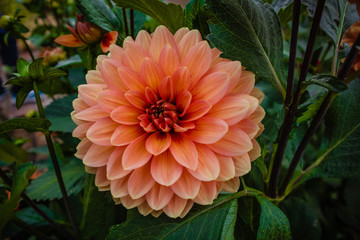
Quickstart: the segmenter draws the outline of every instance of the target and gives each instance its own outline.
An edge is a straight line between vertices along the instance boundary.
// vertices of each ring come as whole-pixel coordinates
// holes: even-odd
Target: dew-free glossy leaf
[[[185,22],[186,26],[190,29],[195,29],[199,30],[203,38],[205,39],[206,37],[210,32],[209,27],[207,22],[208,18],[204,10],[205,0],[192,0],[186,5],[185,12]]]
[[[312,77],[309,81],[306,81],[306,84],[315,84],[326,88],[334,92],[340,92],[345,90],[348,88],[345,83],[336,77],[332,76],[333,75],[319,74],[321,75],[316,75]]]
[[[13,131],[17,129],[24,129],[29,132],[43,131],[47,130],[50,126],[51,124],[48,120],[37,118],[32,118],[21,117],[17,118],[14,118],[9,120],[3,121],[0,125],[0,134],[1,134]]]
[[[17,62],[17,70],[20,75],[26,77],[24,76],[29,76],[29,72],[28,71],[30,63],[25,60],[26,59],[20,58],[19,58]]]

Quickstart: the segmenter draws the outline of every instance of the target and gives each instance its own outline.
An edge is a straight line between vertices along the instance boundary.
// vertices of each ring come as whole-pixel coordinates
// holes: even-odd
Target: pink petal
[[[253,148],[251,141],[247,134],[239,128],[234,126],[230,126],[228,131],[223,138],[216,142],[208,146],[215,152],[225,156],[236,156],[241,155],[248,152],[249,151]]]
[[[200,32],[197,30],[191,30],[183,36],[178,45],[180,59],[183,59],[186,54],[188,53],[191,48],[203,40],[202,39]]]
[[[100,187],[105,187],[109,185],[110,183],[110,182],[106,177],[107,173],[106,175],[106,166],[101,167],[97,168],[97,170],[95,180],[95,186]]]
[[[185,27],[178,29],[174,35],[174,37],[176,44],[180,44],[179,43],[181,40],[185,35],[185,34],[189,32],[189,29]]]
[[[73,122],[77,125],[79,125],[87,123],[87,121],[80,120],[75,117],[76,113],[75,109],[74,111],[71,112],[70,115]]]
[[[260,122],[265,116],[265,110],[260,106],[258,106],[256,110],[249,116],[249,120],[250,119],[257,123],[261,123]]]
[[[144,92],[145,88],[145,83],[138,73],[136,72],[132,69],[128,67],[122,66],[121,66],[117,68],[119,76],[127,87],[128,88],[131,90],[135,90],[140,92]]]
[[[233,89],[234,89],[236,85],[237,85],[241,75],[242,70],[241,63],[238,61],[224,61],[226,62],[221,62],[209,69],[208,73],[219,72],[224,72],[228,73],[230,77],[229,86],[227,92],[228,93]]]
[[[99,62],[98,65],[99,69],[101,73],[105,83],[109,86],[110,89],[120,91],[126,91],[129,89],[128,88],[124,83],[120,77],[118,72],[117,69],[119,66],[113,64],[119,63],[115,60],[111,59],[106,59],[104,60]]]
[[[128,188],[127,183],[128,185],[128,181],[130,174],[119,179],[111,180],[110,189],[111,193],[114,198],[120,198],[129,195]]]
[[[148,164],[136,169],[132,172],[128,181],[128,187],[129,195],[134,199],[136,199],[141,197],[145,195],[153,186],[155,182],[150,173],[150,164]]]
[[[239,156],[233,157],[233,159],[235,167],[235,174],[237,177],[242,176],[248,173],[251,169],[251,162],[248,154],[246,153],[244,154]]]
[[[136,37],[135,42],[140,45],[143,49],[148,50],[151,43],[151,36],[148,32],[144,30],[140,30]]]
[[[152,155],[146,150],[145,145],[146,140],[148,136],[148,134],[144,134],[129,144],[126,148],[123,154],[123,158],[122,163],[125,170],[130,170],[138,168],[144,165],[151,159]]]
[[[184,218],[191,209],[194,204],[194,202],[190,200],[188,200],[186,205],[179,217],[182,218]]]
[[[129,43],[126,50],[121,54],[121,61],[123,64],[124,65],[131,68],[137,72],[139,73],[141,68],[142,63],[144,59],[144,58],[149,57],[149,56],[148,52],[143,49],[142,47],[135,43]]]
[[[112,147],[99,146],[95,144],[92,144],[85,155],[83,159],[83,163],[88,166],[93,167],[101,167],[106,165],[108,161],[110,156],[115,149],[116,148]]]
[[[171,186],[172,190],[180,197],[184,199],[191,199],[195,198],[199,191],[201,181],[193,177],[188,171],[184,170],[180,178],[172,185]]]
[[[118,126],[119,124],[113,121],[109,118],[106,118],[99,120],[92,125],[88,130],[86,135],[89,140],[94,143],[99,145],[106,146],[111,146],[111,137],[113,133]]]
[[[169,133],[158,132],[154,132],[156,133],[153,133],[147,138],[145,146],[146,146],[147,151],[155,156],[156,156],[162,153],[168,149],[171,143],[171,137]]]
[[[201,184],[200,189],[198,194],[194,200],[197,203],[203,205],[207,205],[212,204],[214,200],[217,196],[218,195],[217,192],[216,181],[212,181],[210,182],[201,182]]]
[[[192,89],[196,84],[201,77],[209,68],[211,61],[211,51],[209,46],[207,42],[203,41],[199,43],[192,47],[182,60],[181,65],[185,66],[189,69],[190,75],[190,89]]]
[[[168,205],[163,208],[163,210],[166,214],[167,215],[172,218],[176,218],[179,217],[184,210],[187,205],[187,202],[190,200],[182,199],[182,198],[175,195],[173,197],[168,204]]]
[[[261,149],[258,143],[255,139],[252,139],[253,149],[248,153],[251,161],[253,161],[257,159],[257,158],[261,156]]]
[[[180,65],[179,57],[176,52],[174,48],[169,44],[166,44],[161,51],[159,59],[159,65],[163,70],[166,76],[171,76],[174,72]]]
[[[75,111],[78,112],[82,111],[90,107],[85,101],[80,98],[82,97],[80,97],[73,100],[72,104]],[[87,85],[82,85],[85,86]],[[93,105],[95,105],[94,103]]]
[[[144,94],[140,92],[134,90],[130,90],[125,93],[125,97],[132,105],[141,110],[145,110],[146,106],[147,106],[147,102]]]
[[[198,156],[198,164],[197,168],[193,171],[194,170],[188,170],[190,174],[191,174],[196,178],[202,181],[211,181],[217,179],[219,175],[220,171],[220,167],[219,162],[216,156],[213,151],[208,148],[207,146],[199,144],[197,144]]]
[[[249,106],[250,106],[248,111],[245,117],[246,118],[250,116],[258,109],[259,105],[259,100],[254,97],[250,96],[251,95],[241,94],[236,95],[245,99],[245,100],[249,102]]]
[[[89,149],[92,145],[92,144],[87,138],[83,138],[85,139],[82,139],[80,143],[76,146],[77,152],[73,155],[76,155],[74,156],[80,159],[84,159],[83,158]]]
[[[228,131],[228,126],[223,120],[215,118],[208,117],[204,117],[199,119],[195,122],[195,129],[191,130],[190,130],[186,133],[190,138],[192,140],[199,143],[207,144],[211,144],[216,142],[223,138],[224,136]]]
[[[240,181],[239,177],[236,177],[232,179],[224,182],[222,188],[223,186],[223,190],[230,193],[236,193],[238,190],[240,186]]]
[[[124,105],[129,106],[130,104],[129,103],[124,96],[124,92],[120,91],[116,91],[108,89],[101,92],[97,95],[97,99],[98,105],[102,108],[107,112],[110,113],[116,108],[122,105]]]
[[[83,124],[82,124],[76,127],[73,132],[72,135],[72,136],[80,139],[85,138],[88,130],[93,124],[93,122],[88,122]]]
[[[172,185],[172,184],[178,180],[182,173],[183,169],[183,167],[179,164],[175,160],[169,150],[157,156],[154,156],[151,163],[151,173],[156,182],[163,185],[168,186]]]
[[[153,210],[146,201],[144,202],[137,207],[140,214],[143,214],[141,215],[146,216],[153,212]]]
[[[86,84],[78,86],[79,95],[84,102],[90,106],[93,106],[97,104],[97,102],[96,98],[97,94],[101,92],[102,90],[106,88],[106,85],[104,84]]]
[[[226,181],[230,179],[235,177],[235,166],[234,161],[232,157],[216,154],[218,160],[220,165],[220,173],[218,179],[215,180],[219,181]]]
[[[111,44],[113,45],[110,45],[109,50],[110,51],[111,59],[117,60],[117,61],[121,62],[121,57],[120,57],[124,50],[119,46],[115,44]]]
[[[156,104],[156,103],[159,99],[156,93],[151,88],[147,87],[146,87],[145,91],[145,95],[146,99],[148,102],[148,103],[155,104]]]
[[[149,51],[152,57],[155,61],[159,60],[160,53],[163,48],[168,43],[171,47],[176,48],[176,43],[173,36],[169,30],[164,26],[160,26],[158,27],[157,27],[153,34],[151,43],[149,49]]]
[[[137,108],[130,106],[119,106],[111,112],[110,117],[111,115],[111,119],[119,123],[127,125],[132,125],[137,124],[139,123],[138,116],[145,113]]]
[[[151,189],[146,195],[146,198],[147,202],[152,209],[156,210],[160,210],[166,206],[172,198],[174,194],[174,192],[169,187],[163,186],[157,183],[155,183]]]
[[[156,92],[159,86],[161,81],[165,76],[162,69],[159,66],[153,59],[149,58],[145,58],[141,66],[141,75],[146,85]]]
[[[173,128],[175,132],[185,132],[189,130],[189,129],[193,129],[195,128],[195,124],[191,122],[178,122],[173,124]]]
[[[130,44],[134,44],[135,43],[134,39],[130,36],[129,36],[125,37],[125,38],[123,42],[123,48],[126,49],[127,49]],[[139,46],[138,44],[135,45]]]
[[[195,86],[191,92],[193,96],[194,99],[201,99],[209,101],[212,105],[216,104],[217,102],[225,96],[227,89],[228,91],[229,81],[229,74],[224,72],[217,72],[208,75],[200,80]]]
[[[264,97],[264,93],[259,89],[255,87],[254,87],[251,92],[250,95],[253,96],[259,100],[259,104],[260,103],[263,101]]]
[[[245,117],[248,112],[250,108],[250,106],[249,102],[240,96],[227,96],[222,99],[216,104],[212,107],[208,115],[209,116],[211,117],[223,119],[229,126],[233,125],[237,123]]]
[[[184,116],[183,121],[193,121],[198,119],[202,117],[207,113],[208,113],[212,106],[208,101],[204,100],[194,100],[190,105]]]
[[[247,134],[248,134],[249,138],[252,139],[255,137],[258,132],[260,128],[259,128],[258,124],[257,124],[253,121],[249,119],[245,119],[236,124],[237,128],[238,127],[242,130]]]
[[[90,167],[85,165],[85,172],[89,173],[90,174],[96,174],[97,168],[95,167]]]
[[[244,70],[243,70],[240,77],[239,82],[238,80],[237,84],[231,92],[234,93],[238,93],[249,94],[252,90],[254,87],[255,81],[255,77],[254,73]]]
[[[212,48],[211,51],[212,56],[211,57],[211,65],[210,65],[211,67],[214,66],[219,63],[224,61],[224,59],[220,57],[220,55],[222,52],[216,48]]]
[[[109,117],[109,113],[105,112],[102,108],[96,105],[92,107],[91,107],[76,114],[75,118],[85,121],[97,121],[103,118],[108,117]]]
[[[172,139],[171,144],[169,148],[176,161],[181,164],[181,165],[190,169],[194,170],[197,168],[198,162],[198,153],[195,145],[193,141],[187,136],[183,134],[179,133],[177,134],[172,134]]]
[[[171,79],[173,83],[174,97],[176,97],[180,92],[188,90],[189,85],[190,81],[190,74],[188,69],[186,69],[188,68],[184,66],[179,68],[172,74]]]
[[[122,165],[122,158],[125,147],[117,147],[110,156],[107,166],[107,177],[109,180],[113,180],[117,179],[122,178],[132,171],[128,170],[124,170],[123,166]]]
[[[86,75],[86,80],[87,84],[104,84],[104,80],[102,79],[101,72],[97,70],[89,70]]]
[[[184,115],[187,111],[191,103],[192,97],[191,93],[188,91],[182,91],[177,95],[176,102],[177,110],[179,114],[180,117],[184,116]]]
[[[159,89],[159,93],[161,97],[163,100],[172,101],[173,95],[173,83],[170,77],[166,76],[168,77],[163,78],[160,84]]]
[[[141,198],[135,199],[134,199],[129,195],[125,196],[120,198],[121,203],[125,208],[130,209],[136,207],[140,205],[144,202],[146,201],[146,200],[145,196]]]
[[[152,213],[151,211],[151,215],[156,218],[158,218],[163,212],[163,210],[155,211],[155,209]]]
[[[111,138],[111,144],[115,146],[122,146],[127,145],[136,139],[140,136],[144,134],[144,132],[143,128],[138,125],[119,125],[115,130]]]

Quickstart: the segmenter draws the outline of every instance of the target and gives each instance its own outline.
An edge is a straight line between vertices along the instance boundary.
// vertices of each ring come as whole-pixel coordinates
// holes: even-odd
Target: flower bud
[[[12,18],[11,17],[7,15],[3,15],[0,19],[0,28],[5,29],[3,30],[8,30],[12,22]]]

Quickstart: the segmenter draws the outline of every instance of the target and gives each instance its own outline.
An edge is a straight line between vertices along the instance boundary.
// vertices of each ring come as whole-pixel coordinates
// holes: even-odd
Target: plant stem
[[[23,37],[21,38],[25,46],[31,57],[32,61],[36,60],[35,59],[31,49],[26,41],[27,40]]]
[[[134,14],[134,10],[132,9],[130,9],[130,23],[131,35],[134,40],[135,38],[135,25],[134,21],[135,23]]]
[[[329,92],[319,109],[309,128],[300,143],[294,155],[283,183],[280,189],[279,195],[282,195],[285,191],[288,185],[303,154],[312,137],[317,129],[335,97],[338,95],[334,92]],[[348,73],[358,53],[358,51],[356,48],[357,45],[360,45],[360,35],[359,33],[345,61],[343,66],[339,72],[337,76],[343,82]]]
[[[123,17],[125,29],[125,35],[128,36],[129,36],[129,31],[127,19],[126,9],[124,8],[122,8]]]
[[[62,176],[60,168],[56,155],[53,143],[51,137],[50,133],[49,131],[45,131],[44,133],[48,148],[50,155],[51,160],[53,164],[58,183],[62,194],[66,211],[72,226],[75,234],[78,239],[80,236],[71,210],[70,207],[69,201],[64,182]],[[36,81],[34,81],[33,84],[34,91],[37,105],[39,114],[41,118],[46,119],[45,113],[43,108],[41,99],[39,94],[39,90]]]
[[[14,221],[15,223],[26,231],[32,235],[36,237],[36,239],[49,240],[51,240],[51,238],[43,233],[39,231],[35,228],[33,228],[26,223],[24,222],[20,219],[16,217],[15,216]]]

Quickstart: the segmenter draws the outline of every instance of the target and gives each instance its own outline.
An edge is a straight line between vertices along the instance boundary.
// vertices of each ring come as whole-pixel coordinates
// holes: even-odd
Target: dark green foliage
[[[204,40],[206,37],[210,32],[209,27],[207,22],[208,18],[205,12],[204,6],[205,4],[205,0],[192,0],[186,5],[185,12],[185,22],[186,26],[190,29],[195,29],[199,30]]]
[[[336,77],[329,75],[322,74],[320,75],[316,75],[307,81],[306,80],[305,85],[315,84],[326,88],[334,92],[340,92],[345,90],[348,88],[345,83]]]
[[[44,119],[30,118],[20,117],[18,118],[14,118],[0,123],[0,134],[1,134],[13,131],[17,129],[24,129],[29,132],[44,131],[45,131],[49,128],[51,124],[50,121]]]

